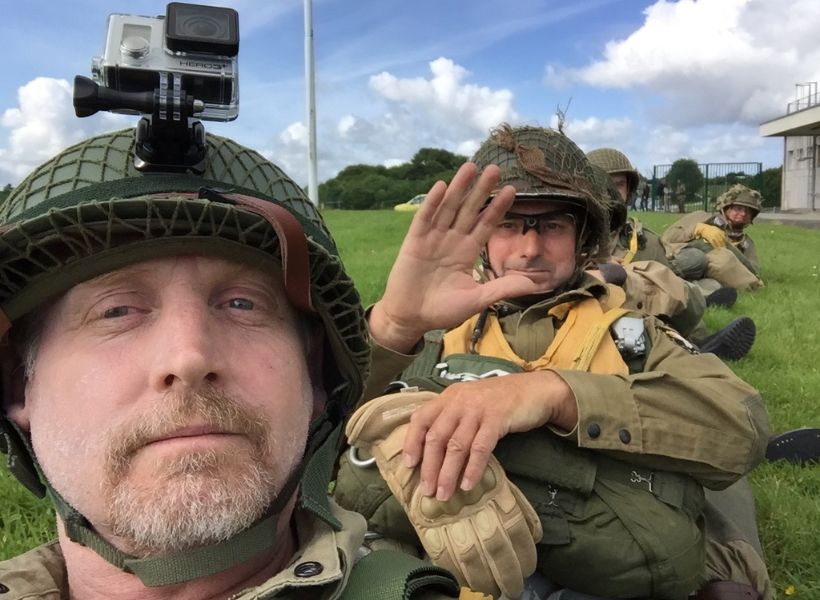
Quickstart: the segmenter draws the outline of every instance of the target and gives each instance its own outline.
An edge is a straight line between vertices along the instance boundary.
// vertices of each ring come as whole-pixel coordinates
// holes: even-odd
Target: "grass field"
[[[760,253],[766,287],[758,292],[743,294],[733,309],[708,309],[705,322],[713,329],[724,325],[737,316],[748,315],[758,324],[758,338],[750,354],[731,366],[737,374],[760,390],[768,406],[773,432],[820,424],[820,257],[820,231],[759,223],[751,229]],[[820,599],[820,466],[800,468],[782,464],[764,464],[751,475],[758,503],[760,533],[773,581],[780,598]],[[338,242],[345,264],[359,287],[365,303],[371,303],[378,298],[412,215],[390,211],[328,211],[325,216]],[[53,536],[53,521],[47,502],[32,500],[4,469],[0,470],[0,559],[14,555]],[[674,220],[674,215],[640,213],[639,218],[659,233]]]

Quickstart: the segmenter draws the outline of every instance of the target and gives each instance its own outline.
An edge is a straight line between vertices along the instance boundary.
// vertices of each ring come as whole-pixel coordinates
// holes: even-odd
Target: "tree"
[[[466,162],[467,158],[442,149],[421,148],[410,161],[394,167],[389,167],[357,164],[346,167],[335,177],[324,182],[319,187],[319,194],[325,206],[354,209],[388,208],[408,200],[418,194],[426,193],[435,182],[440,179],[450,181],[460,165]]]
[[[666,184],[668,189],[675,190],[679,181],[684,183],[686,191],[686,202],[694,201],[696,195],[701,196],[704,182],[704,177],[700,170],[698,163],[694,159],[682,158],[674,161],[666,177]]]
[[[762,171],[762,182],[760,191],[763,198],[763,203],[764,207],[781,207],[782,166],[780,167],[766,169]]]

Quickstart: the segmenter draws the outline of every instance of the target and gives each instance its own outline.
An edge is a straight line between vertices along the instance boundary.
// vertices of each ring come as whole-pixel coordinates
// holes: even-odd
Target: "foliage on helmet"
[[[526,126],[514,128],[507,124],[502,124],[491,132],[490,136],[482,145],[472,159],[481,169],[491,164],[497,165],[501,172],[498,189],[509,184],[516,188],[516,202],[531,200],[547,200],[571,204],[581,209],[585,217],[580,242],[582,252],[592,252],[608,235],[606,210],[597,191],[591,166],[584,154],[576,144],[562,133],[550,129]]]
[[[763,201],[761,194],[758,191],[741,184],[735,184],[718,197],[716,204],[718,210],[722,213],[730,206],[735,205],[741,205],[749,208],[753,211],[752,220],[756,217],[762,209]]]
[[[636,191],[639,181],[639,175],[625,154],[614,148],[598,148],[587,153],[587,157],[592,164],[601,168],[610,175],[621,174],[627,176],[628,186],[628,192],[630,195]]]
[[[12,322],[79,282],[133,262],[180,252],[180,247],[209,249],[230,257],[264,253],[281,260],[276,232],[265,218],[220,198],[219,191],[241,193],[282,207],[296,217],[306,235],[310,260],[310,296],[326,333],[326,340],[334,359],[325,361],[327,393],[343,412],[353,407],[361,394],[369,360],[366,326],[359,296],[341,262],[334,242],[321,216],[302,190],[283,171],[254,151],[218,135],[208,135],[208,165],[203,177],[173,174],[141,175],[133,166],[134,130],[128,129],[93,137],[69,148],[33,171],[13,192],[0,207],[0,308]],[[215,196],[199,191],[199,187],[216,190]]]

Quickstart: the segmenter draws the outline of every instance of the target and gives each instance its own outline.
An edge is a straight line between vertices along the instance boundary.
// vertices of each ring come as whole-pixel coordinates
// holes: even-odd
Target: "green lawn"
[[[768,405],[773,430],[777,431],[804,426],[820,425],[820,316],[820,231],[776,225],[758,224],[751,229],[760,253],[766,287],[758,292],[743,294],[731,310],[710,309],[705,319],[711,328],[721,327],[740,314],[751,316],[758,325],[758,339],[750,354],[731,367],[743,378],[760,389]],[[787,589],[792,597],[809,599],[820,598],[820,467],[799,468],[778,464],[761,466],[751,477],[757,495],[761,538],[766,552],[772,578],[781,598]],[[336,238],[347,267],[360,289],[365,303],[371,303],[378,298],[403,235],[413,215],[389,211],[326,211],[325,216]],[[14,555],[53,536],[53,522],[46,502],[32,500],[4,469],[0,470],[0,559]],[[675,219],[674,215],[638,213],[639,218],[659,233]]]

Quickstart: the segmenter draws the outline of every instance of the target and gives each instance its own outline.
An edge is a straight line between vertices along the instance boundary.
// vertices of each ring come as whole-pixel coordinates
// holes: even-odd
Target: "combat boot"
[[[696,600],[762,600],[763,596],[759,592],[749,585],[730,581],[714,581],[704,585],[693,598]]]
[[[702,353],[712,353],[724,360],[737,360],[745,356],[751,348],[754,342],[756,334],[756,327],[754,321],[748,317],[739,317],[715,333],[696,343]]]
[[[768,461],[785,460],[800,465],[820,462],[820,428],[801,428],[774,435],[769,438],[765,457]]]
[[[734,305],[737,299],[737,290],[729,287],[721,287],[705,297],[707,307],[714,307],[729,308]]]

